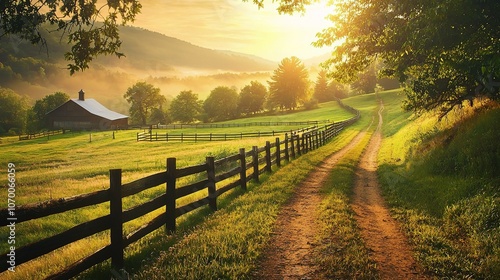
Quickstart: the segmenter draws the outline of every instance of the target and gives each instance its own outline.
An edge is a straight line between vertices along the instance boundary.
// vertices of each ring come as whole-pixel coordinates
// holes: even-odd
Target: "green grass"
[[[379,156],[379,175],[385,195],[392,208],[394,214],[402,224],[414,247],[417,258],[429,272],[440,278],[498,279],[500,275],[500,207],[499,191],[500,180],[498,176],[500,153],[498,123],[500,119],[500,110],[497,104],[477,104],[474,108],[465,105],[461,111],[455,111],[440,122],[437,121],[437,115],[430,113],[417,117],[390,106],[384,112],[384,139]],[[399,102],[402,97],[392,93],[384,93],[380,95],[386,104]]]
[[[8,162],[15,162],[17,175],[16,204],[20,205],[71,196],[109,188],[108,169],[123,168],[123,184],[166,169],[166,157],[176,157],[179,168],[204,162],[205,156],[237,153],[239,148],[243,147],[249,149],[253,146],[263,146],[266,140],[274,141],[275,137],[249,138],[235,141],[188,143],[168,142],[135,142],[137,131],[117,131],[113,140],[111,132],[92,132],[92,143],[88,132],[77,132],[29,141],[18,141],[17,137],[2,138],[0,144],[0,165],[6,167]],[[18,267],[16,274],[2,275],[10,279],[43,278],[105,245],[109,239],[109,233],[105,232],[65,247],[37,260]],[[105,203],[100,205],[60,214],[16,225],[16,248],[27,244],[64,231],[77,224],[109,213],[109,204]],[[351,115],[332,102],[320,106],[319,113],[312,111],[296,112],[290,115],[281,115],[282,121],[302,121],[321,116],[320,120],[342,120]],[[159,230],[129,248],[126,253],[129,261],[136,266],[145,258],[145,253],[155,254],[158,243],[164,245],[163,231]],[[144,202],[165,191],[163,185],[124,200],[124,209]],[[206,208],[178,218],[179,228],[191,228],[202,220],[209,212]],[[158,210],[142,218],[127,223],[124,228],[125,234],[140,226],[162,211]],[[237,190],[229,193],[220,202],[221,206],[229,203],[232,193],[238,194]],[[99,274],[106,270],[106,263],[94,270]],[[231,129],[211,130],[215,133],[229,133]],[[8,243],[4,242],[0,244],[0,251],[6,251]],[[3,227],[0,231],[2,236],[8,232]],[[167,244],[176,240],[167,238]],[[267,131],[274,127],[261,127]],[[186,200],[178,202],[184,205]]]

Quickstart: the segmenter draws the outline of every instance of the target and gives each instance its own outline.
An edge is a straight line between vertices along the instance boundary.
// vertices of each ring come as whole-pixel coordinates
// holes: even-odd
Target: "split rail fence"
[[[110,214],[77,225],[63,232],[14,250],[16,267],[72,243],[104,231],[110,230],[110,243],[91,255],[65,268],[56,274],[52,275],[47,279],[67,279],[75,276],[95,265],[110,259],[113,271],[118,271],[124,267],[124,249],[160,227],[165,227],[168,234],[176,231],[176,218],[208,204],[211,210],[217,210],[217,198],[227,191],[237,187],[246,190],[248,181],[252,180],[258,182],[261,174],[272,171],[272,166],[281,166],[285,161],[289,161],[323,145],[345,128],[359,118],[359,112],[349,107],[357,115],[349,120],[327,125],[322,130],[314,129],[301,134],[290,135],[285,134],[284,139],[277,138],[273,143],[267,141],[265,146],[261,147],[254,146],[250,151],[240,148],[239,153],[217,160],[213,157],[207,157],[205,163],[198,165],[181,168],[176,167],[176,158],[168,158],[166,162],[166,170],[132,182],[122,183],[122,169],[113,169],[109,171],[109,189],[67,198],[52,200],[37,204],[20,206],[16,210],[16,224],[103,203],[109,203]],[[123,210],[123,198],[131,196],[160,185],[165,185],[165,192],[153,199],[128,209]],[[124,236],[123,224],[161,208],[166,210],[136,230]],[[175,206],[179,199],[189,196],[204,190],[208,195],[181,206]],[[1,255],[0,272],[6,271],[9,267],[9,251]],[[9,219],[8,212],[5,208],[0,210],[0,226],[7,227]],[[183,186],[177,184],[179,179],[194,175],[198,180]]]
[[[282,135],[289,132],[291,136],[292,135],[300,133],[304,133],[318,129],[318,126],[314,126],[308,127],[296,130],[271,131],[263,132],[241,133],[218,133],[182,133],[178,134],[151,132],[141,132],[137,133],[137,141],[167,141],[165,142],[174,141],[178,141],[182,142],[187,141],[192,141],[196,142],[203,141],[223,141],[247,138],[252,137],[264,137]]]

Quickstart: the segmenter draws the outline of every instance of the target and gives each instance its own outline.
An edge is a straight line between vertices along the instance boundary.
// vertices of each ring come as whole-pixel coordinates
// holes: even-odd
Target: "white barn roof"
[[[126,118],[128,118],[128,116],[112,111],[108,109],[94,99],[87,99],[83,100],[77,99],[71,99],[72,101],[87,111],[94,115],[96,115],[104,118],[110,120],[116,120]]]

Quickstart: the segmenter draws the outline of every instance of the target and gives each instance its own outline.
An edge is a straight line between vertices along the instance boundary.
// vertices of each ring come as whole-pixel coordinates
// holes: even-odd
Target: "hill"
[[[82,88],[111,108],[120,111],[126,110],[127,106],[121,98],[127,88],[139,80],[146,80],[161,88],[163,94],[173,96],[181,90],[193,90],[201,96],[207,95],[210,90],[219,85],[242,87],[252,80],[266,81],[268,73],[276,67],[277,63],[253,56],[234,52],[208,49],[158,33],[134,27],[127,26],[119,28],[123,43],[121,50],[126,56],[119,59],[113,56],[100,57],[91,63],[89,70],[70,76],[63,58],[69,46],[60,40],[63,33],[44,31],[47,47],[35,46],[14,36],[0,38],[0,86],[9,88],[34,100],[57,91],[62,91],[72,95]]]

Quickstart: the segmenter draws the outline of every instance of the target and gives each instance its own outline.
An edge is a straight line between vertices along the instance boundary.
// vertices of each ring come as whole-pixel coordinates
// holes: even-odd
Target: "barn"
[[[102,130],[126,128],[128,125],[128,116],[112,111],[108,109],[97,101],[93,99],[85,99],[85,92],[80,90],[78,99],[72,99],[46,114],[49,127],[53,129],[86,130]]]

